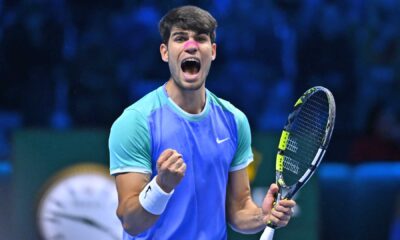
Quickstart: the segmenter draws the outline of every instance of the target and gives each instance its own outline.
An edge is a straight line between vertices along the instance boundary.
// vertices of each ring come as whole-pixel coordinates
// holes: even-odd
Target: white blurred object
[[[260,240],[272,240],[273,238],[275,229],[268,227],[266,227],[263,233],[260,238]]]

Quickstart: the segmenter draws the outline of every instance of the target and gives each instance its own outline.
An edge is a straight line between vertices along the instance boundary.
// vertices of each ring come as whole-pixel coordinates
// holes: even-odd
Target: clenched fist
[[[168,150],[163,151],[159,157],[157,161],[157,168],[158,174],[156,180],[157,184],[167,193],[171,192],[180,182],[184,176],[186,169],[186,165],[182,159],[182,155],[175,150],[171,149],[166,149]]]

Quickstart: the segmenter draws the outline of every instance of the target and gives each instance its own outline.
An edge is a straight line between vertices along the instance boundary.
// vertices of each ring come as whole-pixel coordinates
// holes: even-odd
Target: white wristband
[[[154,215],[161,215],[164,211],[168,202],[174,191],[173,189],[170,193],[165,193],[157,183],[156,181],[156,177],[154,177],[145,187],[141,192],[139,196],[139,201],[143,208],[150,213]]]

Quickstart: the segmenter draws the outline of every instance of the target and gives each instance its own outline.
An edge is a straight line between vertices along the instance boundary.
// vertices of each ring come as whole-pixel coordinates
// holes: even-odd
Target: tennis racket
[[[291,199],[307,182],[311,177],[319,165],[327,149],[332,133],[334,126],[336,111],[335,102],[332,93],[327,89],[318,85],[306,91],[295,103],[293,111],[289,114],[287,122],[282,132],[279,143],[276,158],[276,182],[279,187],[279,191],[276,198],[276,202],[282,199]],[[275,226],[269,223],[259,240],[273,240]]]

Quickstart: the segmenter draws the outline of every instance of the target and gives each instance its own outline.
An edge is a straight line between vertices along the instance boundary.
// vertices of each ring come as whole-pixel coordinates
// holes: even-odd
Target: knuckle
[[[172,149],[167,149],[163,151],[161,155],[164,156],[168,156],[170,153],[171,155]]]
[[[160,164],[158,171],[161,172],[165,171],[165,166],[161,165]]]
[[[172,151],[173,155],[180,154],[175,150],[173,149]]]

